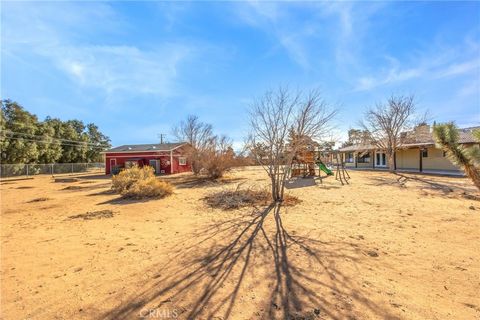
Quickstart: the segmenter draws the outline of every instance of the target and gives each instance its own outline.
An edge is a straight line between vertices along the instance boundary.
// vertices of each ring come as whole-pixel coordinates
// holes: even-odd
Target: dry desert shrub
[[[86,213],[70,216],[69,215],[69,219],[78,219],[89,220],[107,218],[112,218],[113,216],[113,211],[109,210],[99,210],[101,211],[86,212]]]
[[[158,180],[154,174],[154,169],[149,166],[139,167],[134,165],[134,167],[121,171],[120,173],[112,177],[112,189],[116,192],[120,194],[125,198],[132,198],[136,199],[149,198],[161,198],[169,195],[173,193],[173,186],[167,182]]]
[[[243,189],[239,189],[238,187],[234,190],[224,190],[210,194],[203,198],[205,202],[209,207],[222,209],[223,210],[231,210],[249,206],[264,206],[269,205],[272,201],[271,193],[265,189],[261,190]],[[290,195],[285,195],[282,205],[289,206],[293,206],[301,202],[297,197]]]

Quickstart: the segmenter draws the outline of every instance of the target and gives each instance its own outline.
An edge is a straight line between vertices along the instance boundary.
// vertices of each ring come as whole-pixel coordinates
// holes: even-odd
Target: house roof
[[[339,151],[345,152],[356,151],[363,150],[361,151],[373,150],[377,148],[374,145],[370,144],[358,144],[356,145],[349,146],[342,148],[340,148]]]
[[[410,131],[403,140],[404,140],[400,147],[405,148],[420,146],[432,145],[436,144],[435,143],[432,131],[426,134],[416,134]],[[465,128],[458,129],[459,133],[459,143],[465,144],[472,143],[478,143],[473,136],[473,130],[480,129],[480,127],[471,127]],[[338,150],[342,152],[360,151],[364,151],[373,150],[378,148],[372,144],[364,143],[345,147]]]
[[[144,144],[124,145],[112,148],[103,152],[104,153],[123,153],[140,152],[171,151],[181,146],[186,144],[186,142],[180,142],[176,143],[172,143],[154,144]]]

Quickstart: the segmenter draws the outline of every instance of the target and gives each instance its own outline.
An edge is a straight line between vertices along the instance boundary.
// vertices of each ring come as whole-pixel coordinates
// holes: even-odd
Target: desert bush
[[[125,198],[133,198],[137,199],[144,198],[159,198],[164,197],[173,193],[173,186],[167,182],[158,180],[154,174],[154,169],[149,166],[140,167],[136,166],[122,171],[118,174],[112,177],[112,189],[116,192],[120,194]]]
[[[266,190],[238,189],[233,190],[225,190],[213,193],[203,198],[203,199],[208,206],[214,208],[219,208],[223,210],[231,210],[251,206],[264,206],[269,205],[272,201],[272,197],[270,192]],[[301,202],[297,197],[288,194],[284,196],[283,206],[293,206]]]
[[[202,165],[208,177],[212,179],[217,179],[222,177],[224,173],[230,170],[234,165],[234,160],[235,152],[233,151],[232,144],[231,140],[225,136],[216,137],[211,140],[211,144],[209,148],[204,151]]]

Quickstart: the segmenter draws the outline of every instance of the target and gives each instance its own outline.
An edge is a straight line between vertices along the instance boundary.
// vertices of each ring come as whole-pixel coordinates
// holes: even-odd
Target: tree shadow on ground
[[[136,287],[143,288],[134,295],[126,298],[116,307],[101,315],[100,319],[130,319],[174,309],[180,319],[227,319],[241,313],[241,318],[298,319],[330,318],[335,319],[355,318],[358,305],[374,316],[380,318],[396,318],[391,314],[372,301],[359,280],[344,273],[338,264],[347,264],[353,273],[358,273],[358,264],[361,259],[369,259],[358,244],[346,242],[326,242],[307,235],[300,235],[286,230],[282,217],[283,208],[272,204],[266,208],[209,225],[179,242],[183,244],[180,252],[171,257],[169,261],[145,271],[139,277],[149,273],[152,277]],[[234,308],[241,301],[241,307]]]
[[[313,178],[315,177],[304,177],[306,178],[300,177],[295,177],[297,178],[292,178],[286,181],[285,186],[285,188],[289,189],[293,189],[309,187],[317,186],[316,179]]]
[[[424,191],[432,192],[439,195],[451,197],[459,194],[466,198],[472,198],[472,194],[476,192],[475,188],[462,186],[458,183],[454,183],[441,181],[436,181],[427,177],[422,177],[415,175],[396,173],[393,174],[388,176],[374,177],[369,177],[370,180],[374,182],[370,185],[382,186],[384,185],[395,186],[401,188],[405,188],[412,187]]]
[[[75,178],[81,180],[106,180],[111,179],[111,175],[103,174],[105,173],[100,174],[96,173],[97,174],[85,174],[73,175],[70,177]]]
[[[293,189],[311,187],[320,187],[323,189],[336,189],[341,188],[340,186],[328,185],[324,184],[326,178],[330,177],[328,176],[324,176],[321,178],[317,176],[315,177],[300,177],[292,178],[286,182],[285,187],[288,189]]]
[[[162,176],[161,179],[174,185],[175,187],[180,189],[185,188],[203,188],[214,187],[231,184],[241,181],[245,181],[248,179],[242,178],[227,178],[225,177],[217,179],[213,179],[205,176],[200,175],[196,176],[192,174],[186,175],[180,175]]]

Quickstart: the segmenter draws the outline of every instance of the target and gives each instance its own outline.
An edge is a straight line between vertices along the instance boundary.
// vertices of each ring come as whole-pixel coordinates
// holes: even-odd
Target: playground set
[[[322,184],[323,182],[323,178],[334,175],[336,180],[340,181],[342,185],[347,184],[350,177],[341,158],[339,153],[323,153],[319,150],[315,151],[315,148],[311,147],[301,151],[297,152],[292,161],[291,168],[291,177],[316,177],[316,166],[318,166],[318,176]],[[333,172],[330,168],[335,168],[335,174]],[[322,177],[322,171],[327,175]]]

